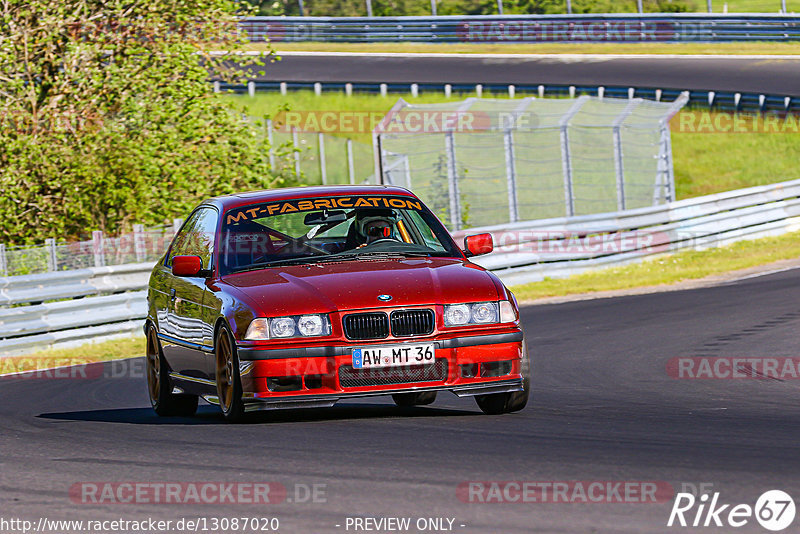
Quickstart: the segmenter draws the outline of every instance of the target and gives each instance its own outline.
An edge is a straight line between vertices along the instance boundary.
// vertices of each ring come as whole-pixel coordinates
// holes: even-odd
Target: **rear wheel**
[[[239,370],[239,363],[232,337],[226,327],[221,327],[218,332],[215,346],[216,358],[216,382],[219,404],[225,419],[232,422],[240,421],[244,415],[244,404],[242,398],[242,388]]]
[[[436,400],[437,392],[433,391],[434,392],[403,393],[393,394],[392,398],[396,405],[400,407],[407,407],[427,405],[431,404]]]
[[[167,365],[162,353],[159,341],[154,328],[150,326],[147,333],[146,356],[146,363],[148,390],[151,405],[158,416],[191,416],[195,414],[198,406],[198,397],[193,395],[179,394],[173,394]]]

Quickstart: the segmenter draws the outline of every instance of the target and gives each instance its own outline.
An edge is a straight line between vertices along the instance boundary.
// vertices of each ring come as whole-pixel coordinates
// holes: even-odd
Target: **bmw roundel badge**
[[[379,301],[384,301],[384,302],[392,300],[393,297],[390,295],[386,294],[382,294],[377,297]]]

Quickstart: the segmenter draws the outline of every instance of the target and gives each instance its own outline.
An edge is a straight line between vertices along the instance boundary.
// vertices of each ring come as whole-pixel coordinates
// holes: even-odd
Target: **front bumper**
[[[460,336],[443,339],[426,339],[386,340],[380,343],[360,343],[344,342],[322,346],[270,348],[238,347],[244,400],[248,411],[269,408],[322,407],[331,406],[342,399],[410,392],[437,391],[451,391],[460,397],[523,390],[522,364],[524,339],[522,331],[516,330],[499,333]],[[402,376],[394,376],[404,368],[382,368],[369,370],[367,379],[352,380],[352,350],[357,347],[401,344],[434,343],[436,363],[428,366],[426,371],[419,366],[413,373],[408,369],[413,379],[405,382]],[[435,365],[436,373],[430,371]]]

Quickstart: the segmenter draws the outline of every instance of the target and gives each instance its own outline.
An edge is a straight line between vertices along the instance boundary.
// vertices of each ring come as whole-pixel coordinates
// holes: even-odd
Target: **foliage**
[[[40,242],[47,237],[72,239],[95,229],[116,233],[134,223],[157,224],[176,216],[182,216],[202,198],[222,193],[275,186],[293,178],[276,176],[270,168],[263,126],[246,119],[228,100],[211,92],[210,73],[227,81],[237,81],[240,71],[230,68],[230,56],[203,53],[206,43],[215,42],[215,48],[235,51],[242,43],[234,18],[243,12],[228,0],[167,1],[154,0],[132,3],[122,0],[0,0],[0,242],[11,244]],[[263,57],[251,61],[263,65]]]

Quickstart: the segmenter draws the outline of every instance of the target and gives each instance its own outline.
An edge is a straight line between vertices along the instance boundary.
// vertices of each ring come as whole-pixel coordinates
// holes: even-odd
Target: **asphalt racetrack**
[[[504,84],[537,85],[557,84],[594,86],[598,85],[671,89],[728,91],[791,96],[800,96],[800,59],[759,57],[711,56],[641,56],[637,57],[558,55],[547,56],[448,54],[368,54],[301,52],[278,52],[282,59],[269,65],[264,76],[254,78],[262,81],[367,83]]]
[[[677,380],[667,375],[667,362],[673,357],[696,356],[723,357],[798,356],[800,315],[800,270],[792,270],[710,288],[523,308],[523,318],[533,359],[533,399],[521,414],[482,416],[472,400],[444,394],[431,407],[400,409],[384,398],[342,403],[328,410],[270,412],[242,425],[225,424],[214,407],[203,405],[197,418],[159,419],[149,408],[140,358],[134,372],[106,371],[106,378],[85,379],[5,378],[0,383],[0,513],[3,517],[95,520],[200,517],[278,517],[282,533],[355,532],[346,526],[347,517],[451,518],[453,532],[476,533],[765,532],[754,520],[742,528],[667,528],[673,497],[659,503],[464,503],[456,493],[460,483],[473,481],[659,481],[679,492],[685,483],[713,489],[725,503],[753,503],[762,492],[776,488],[800,496],[800,380]],[[82,504],[69,497],[70,487],[85,482],[278,482],[287,488],[289,501],[265,505]],[[325,490],[309,503],[304,489],[314,484]]]

